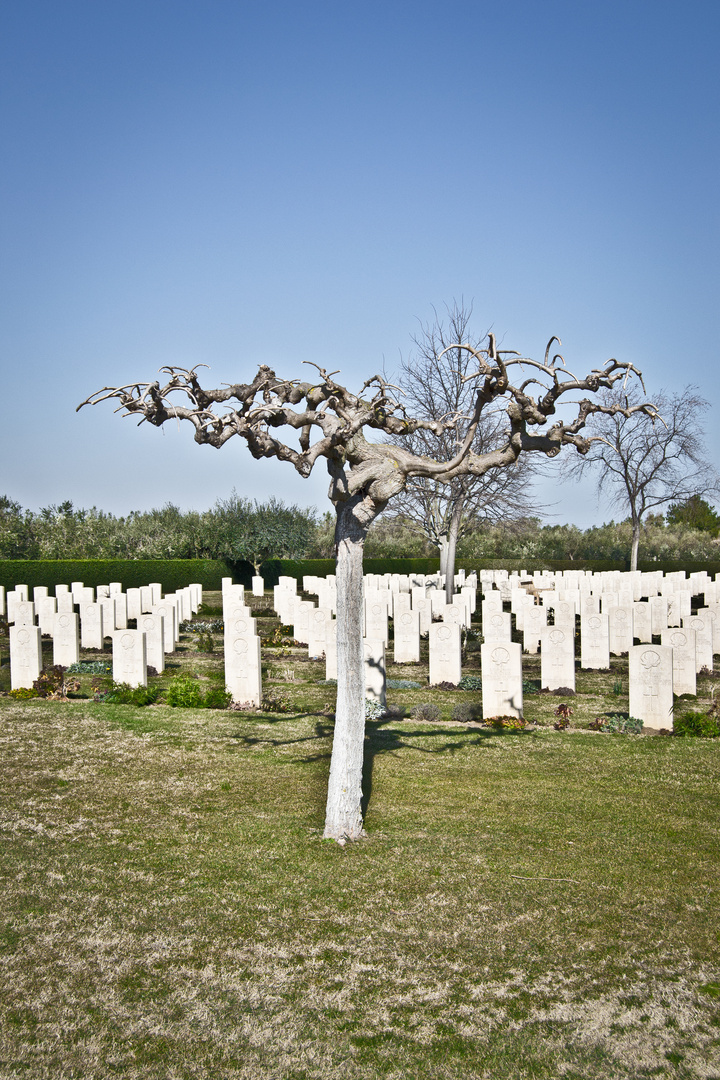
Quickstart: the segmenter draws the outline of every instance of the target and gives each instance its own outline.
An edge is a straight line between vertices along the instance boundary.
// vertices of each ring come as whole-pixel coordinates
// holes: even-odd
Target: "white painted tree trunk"
[[[347,505],[339,507],[336,534],[337,555],[336,570],[337,601],[337,701],[326,811],[324,836],[341,842],[358,839],[364,835],[362,813],[362,777],[365,729],[365,691],[363,637],[363,554],[366,532],[353,517],[353,508]]]
[[[633,571],[637,570],[641,524],[639,520],[632,522],[632,534],[631,555],[630,570]]]
[[[445,585],[446,603],[451,605],[454,593],[454,586],[457,544],[464,503],[464,499],[455,503],[446,538],[445,565]]]

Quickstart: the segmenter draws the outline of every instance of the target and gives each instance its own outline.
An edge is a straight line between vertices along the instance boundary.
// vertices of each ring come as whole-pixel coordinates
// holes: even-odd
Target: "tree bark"
[[[632,534],[631,555],[630,570],[633,571],[637,570],[638,557],[640,537],[641,524],[639,520],[633,520],[632,525]]]
[[[445,567],[446,580],[445,585],[446,603],[451,604],[454,593],[454,586],[456,555],[456,550],[464,502],[464,498],[460,498],[454,507],[447,534],[447,545]]]
[[[448,548],[448,537],[447,533],[442,533],[439,538],[439,557],[440,561],[439,566],[439,571],[440,575],[446,575]]]
[[[353,515],[355,500],[337,505],[336,543],[337,629],[337,702],[326,811],[324,836],[342,843],[364,836],[362,813],[362,778],[365,726],[365,692],[363,638],[363,551],[367,531]]]

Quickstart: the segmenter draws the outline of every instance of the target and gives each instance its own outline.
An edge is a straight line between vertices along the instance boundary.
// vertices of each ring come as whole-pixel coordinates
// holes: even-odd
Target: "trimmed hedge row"
[[[164,593],[170,593],[191,583],[198,583],[207,589],[220,589],[222,576],[231,576],[233,569],[223,561],[198,559],[176,560],[132,560],[109,559],[105,560],[0,560],[0,585],[12,590],[16,584],[26,584],[31,588],[35,586],[46,586],[51,589],[58,584],[69,584],[73,581],[82,581],[85,585],[94,587],[114,581],[120,581],[124,588],[145,586],[151,582],[160,582]]]
[[[230,564],[220,560],[191,559],[159,560],[21,560],[0,560],[0,585],[12,590],[16,584],[53,587],[58,584],[69,584],[77,579],[92,587],[120,580],[124,589],[142,586],[154,581],[160,582],[166,594],[196,581],[208,590],[220,590],[222,577],[231,576],[235,582],[250,586],[254,571],[251,565],[245,562]],[[586,569],[595,571],[627,569],[627,563],[610,560],[496,560],[458,561],[458,567],[463,566],[468,573],[482,569],[537,570]],[[281,575],[294,577],[301,582],[304,575],[326,576],[335,573],[335,559],[315,559],[311,560],[275,560],[262,567],[266,588],[273,588]],[[438,558],[373,558],[364,560],[365,573],[434,574],[440,569]],[[720,562],[639,561],[639,569],[648,571],[661,570],[666,573],[681,570],[689,573],[704,570],[711,574],[720,574]]]

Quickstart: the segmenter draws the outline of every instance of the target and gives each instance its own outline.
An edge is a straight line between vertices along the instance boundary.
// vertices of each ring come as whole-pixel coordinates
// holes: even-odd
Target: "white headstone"
[[[365,638],[364,644],[365,695],[367,699],[377,701],[384,707],[386,703],[386,676],[385,641]]]
[[[127,613],[128,620],[137,620],[140,616],[142,612],[141,607],[141,592],[139,588],[129,588],[126,593]]]
[[[642,720],[645,725],[654,728],[673,728],[673,688],[672,649],[667,646],[641,644],[630,649],[629,656],[629,716]]]
[[[711,619],[705,614],[699,612],[688,619],[684,619],[682,625],[695,631],[696,653],[696,671],[699,672],[705,668],[709,671],[713,672],[713,631]]]
[[[166,655],[173,652],[176,644],[179,640],[179,621],[177,615],[177,606],[174,602],[167,599],[163,599],[160,604],[154,606],[152,613],[162,617],[164,621],[164,647]]]
[[[67,667],[79,661],[79,648],[78,617],[75,612],[58,612],[55,616],[53,635],[53,664]]]
[[[631,605],[622,605],[618,604],[610,608],[608,612],[609,620],[610,652],[614,655],[620,655],[628,652],[633,643],[633,613]]]
[[[388,631],[387,605],[374,596],[369,601],[366,597],[365,606],[365,637],[369,640],[382,640],[387,647],[389,638]]]
[[[264,578],[256,575],[252,579],[252,592],[255,597],[262,597],[264,594]]]
[[[326,639],[325,644],[325,656],[326,660],[325,675],[326,680],[333,679],[337,679],[337,621],[333,619],[325,624]]]
[[[483,620],[483,640],[486,642],[496,642],[511,641],[512,635],[511,614],[500,611],[495,611],[486,616]]]
[[[324,656],[326,640],[326,623],[332,620],[332,613],[330,609],[317,607],[311,610],[308,626],[308,658],[319,658]]]
[[[695,696],[697,691],[696,674],[696,652],[695,631],[689,628],[669,628],[662,633],[662,645],[672,648],[673,693],[678,696],[685,694]]]
[[[492,643],[484,643],[481,648],[482,694],[482,712],[485,719],[498,716],[522,716],[523,702],[521,657],[521,644],[508,641],[502,644]]]
[[[417,611],[408,610],[398,613],[394,620],[394,660],[395,664],[404,663],[414,663],[420,661],[420,638],[419,615]]]
[[[541,632],[541,687],[552,691],[561,688],[575,691],[574,636],[560,625],[543,628]]]
[[[226,627],[225,648],[225,675],[227,690],[231,693],[233,701],[259,706],[262,698],[260,638],[256,636],[233,633],[228,634]]]
[[[38,621],[42,635],[53,636],[55,616],[57,609],[57,601],[56,597],[48,597],[40,600],[40,604],[38,614]]]
[[[638,640],[641,643],[651,643],[652,639],[652,633],[651,610],[649,602],[633,602],[633,638]]]
[[[21,599],[14,602],[14,622],[16,626],[23,625],[29,625],[31,626],[35,624],[35,607],[33,602]]]
[[[143,613],[138,623],[138,629],[143,631],[146,636],[146,661],[148,666],[154,668],[158,673],[162,672],[165,668],[164,617],[156,613]]]
[[[609,644],[609,615],[596,612],[592,612],[581,617],[581,668],[600,670],[605,670],[610,667]]]
[[[532,604],[523,609],[523,647],[524,651],[532,654],[537,653],[542,631],[547,626],[547,613],[544,607]]]
[[[132,687],[147,686],[146,640],[144,632],[140,630],[114,630],[111,635],[113,651],[113,681],[120,683],[126,683]]]
[[[97,603],[81,604],[80,616],[81,646],[85,649],[104,649],[103,610],[101,604]]]
[[[38,678],[42,665],[41,637],[40,628],[29,624],[15,624],[10,627],[10,661],[11,689],[32,688],[34,681]]]
[[[457,685],[461,677],[461,653],[460,626],[442,622],[431,625],[429,633],[429,685],[434,685],[445,682]]]

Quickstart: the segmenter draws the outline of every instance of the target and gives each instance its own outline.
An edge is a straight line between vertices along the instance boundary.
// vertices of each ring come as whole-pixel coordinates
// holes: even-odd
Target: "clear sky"
[[[254,462],[239,439],[219,451],[193,444],[190,428],[159,430],[114,415],[109,403],[75,414],[75,406],[98,387],[154,378],[160,365],[208,363],[213,384],[249,378],[260,362],[288,377],[305,376],[304,359],[338,369],[351,387],[408,353],[417,325],[457,297],[473,302],[479,333],[491,326],[508,347],[540,358],[550,334],[559,334],[570,368],[583,372],[613,356],[642,368],[650,389],[697,384],[716,409],[720,406],[717,369],[720,3],[710,2],[533,0],[302,2],[215,0],[4,0],[0,13],[0,338],[4,407],[0,436],[1,490],[32,509],[65,499],[119,513],[168,502],[202,510],[230,491],[329,508],[322,468],[303,482],[287,464]],[[556,518],[586,526],[610,516],[591,491],[563,483],[562,454],[541,492]],[[720,465],[720,434],[711,420],[706,429],[712,459]]]

